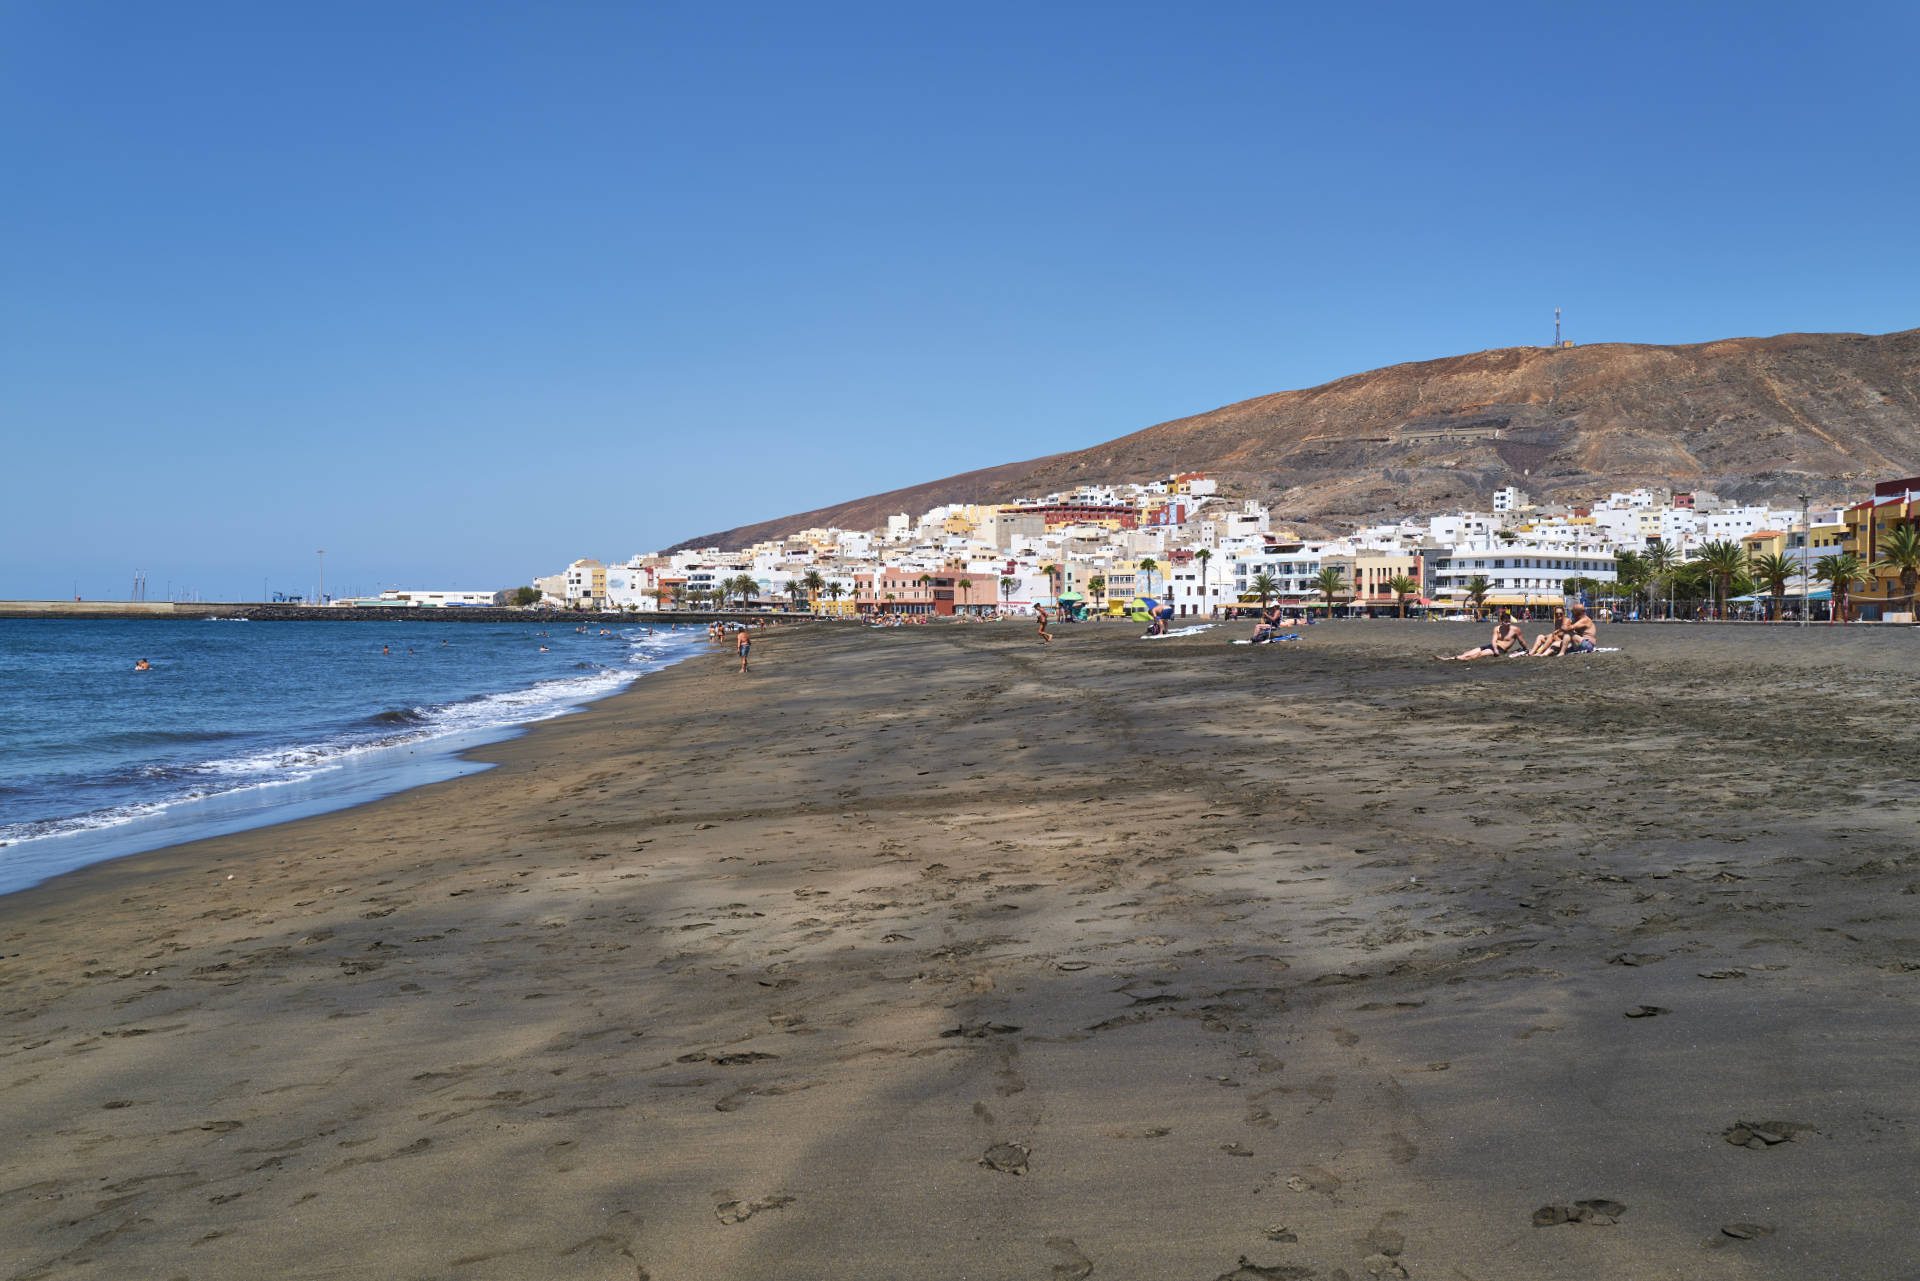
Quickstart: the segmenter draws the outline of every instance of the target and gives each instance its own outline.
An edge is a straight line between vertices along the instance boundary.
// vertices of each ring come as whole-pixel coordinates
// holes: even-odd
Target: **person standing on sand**
[[[739,673],[744,674],[749,671],[748,662],[751,646],[750,632],[744,626],[738,633],[736,646],[740,661]]]
[[[1038,635],[1042,643],[1050,644],[1053,638],[1047,628],[1048,620],[1047,612],[1044,606],[1036,605],[1035,610],[1038,621]]]

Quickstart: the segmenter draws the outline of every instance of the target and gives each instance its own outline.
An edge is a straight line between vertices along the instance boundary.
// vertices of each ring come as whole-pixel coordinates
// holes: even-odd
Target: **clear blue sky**
[[[1911,4],[1795,5],[822,4],[132,3],[0,0],[0,596],[124,596],[134,569],[208,596],[310,585],[321,547],[332,587],[513,585],[582,555],[621,557],[695,534],[972,468],[1091,444],[1168,418],[1389,363],[1549,339],[1556,304],[1576,340],[1688,341],[1795,330],[1889,331],[1920,325],[1920,165],[1914,157],[1920,10]]]

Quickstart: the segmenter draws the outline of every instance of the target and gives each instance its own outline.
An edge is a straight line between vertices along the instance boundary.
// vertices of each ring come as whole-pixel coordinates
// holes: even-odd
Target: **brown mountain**
[[[1920,473],[1920,329],[1885,335],[1795,334],[1677,346],[1607,344],[1570,348],[1510,348],[1383,368],[1308,389],[1277,393],[1154,426],[1088,449],[987,470],[695,539],[682,546],[738,546],[816,523],[870,528],[895,511],[914,512],[949,501],[1000,501],[1092,483],[1146,481],[1177,471],[1203,471],[1221,478],[1224,492],[1263,499],[1285,520],[1320,531],[1416,512],[1487,505],[1491,492],[1511,482],[1541,499],[1574,501],[1641,484],[1712,490],[1729,499],[1835,500],[1858,496],[1872,480]]]

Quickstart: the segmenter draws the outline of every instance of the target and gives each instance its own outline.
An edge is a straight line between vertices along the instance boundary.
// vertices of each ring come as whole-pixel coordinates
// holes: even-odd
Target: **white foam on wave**
[[[66,817],[0,826],[0,847],[123,826],[170,811],[174,806],[242,792],[306,782],[327,771],[377,757],[381,753],[462,734],[502,732],[575,711],[694,651],[691,635],[628,635],[630,649],[625,662],[580,675],[543,680],[527,688],[487,694],[449,704],[414,707],[405,728],[367,734],[346,734],[324,740],[183,765],[147,767],[151,776],[179,778],[180,785],[166,796]]]

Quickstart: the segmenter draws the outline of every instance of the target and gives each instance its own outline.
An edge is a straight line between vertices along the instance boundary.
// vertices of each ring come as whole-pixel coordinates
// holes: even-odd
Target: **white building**
[[[1497,513],[1525,510],[1532,504],[1529,495],[1515,486],[1510,485],[1495,492],[1492,501],[1493,511]]]
[[[384,601],[405,601],[421,606],[490,606],[495,604],[496,593],[489,591],[402,589],[387,589],[381,593],[380,599]]]
[[[1615,565],[1611,552],[1595,544],[1551,543],[1527,539],[1507,545],[1494,540],[1459,544],[1434,558],[1434,594],[1464,601],[1469,581],[1483,576],[1491,587],[1487,602],[1492,605],[1558,605],[1567,595],[1563,583],[1570,578],[1589,578],[1602,582],[1615,581]]]
[[[605,578],[606,604],[613,609],[635,611],[657,611],[659,606],[658,598],[651,594],[656,588],[655,572],[652,568],[631,563],[609,567]]]

